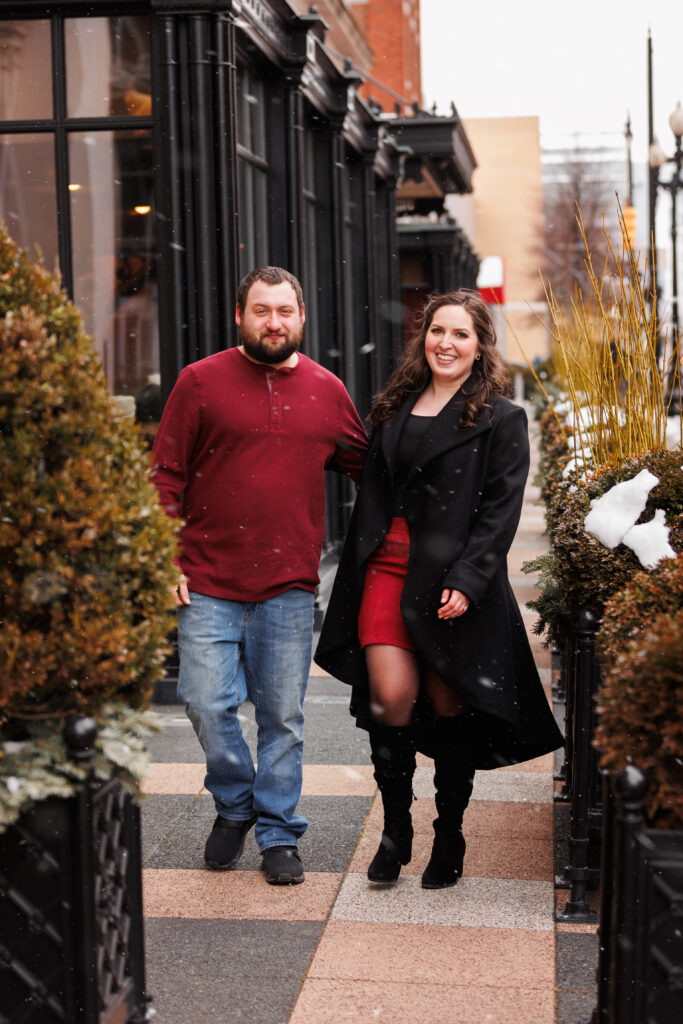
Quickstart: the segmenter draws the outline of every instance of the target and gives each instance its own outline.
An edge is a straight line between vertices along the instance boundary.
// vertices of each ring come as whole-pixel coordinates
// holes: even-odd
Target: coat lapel
[[[422,469],[425,465],[445,452],[468,442],[477,435],[491,428],[490,410],[484,409],[480,415],[477,423],[471,427],[463,428],[459,426],[462,410],[468,395],[461,388],[435,418],[425,432],[418,450],[409,478]]]
[[[459,425],[462,409],[467,397],[467,385],[464,385],[449,401],[434,419],[424,434],[409,475],[409,479],[431,461],[447,451],[469,441],[475,436],[488,430],[491,425],[490,410],[484,408],[475,426],[461,429]],[[393,475],[397,449],[404,426],[419,397],[419,393],[415,393],[408,398],[395,417],[383,423],[381,430],[381,446],[390,474]]]

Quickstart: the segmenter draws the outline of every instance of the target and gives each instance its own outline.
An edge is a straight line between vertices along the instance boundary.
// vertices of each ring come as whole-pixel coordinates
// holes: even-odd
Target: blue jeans
[[[205,785],[214,797],[217,814],[233,822],[256,818],[255,837],[261,851],[279,845],[295,845],[307,828],[307,820],[295,812],[302,786],[303,737],[303,704],[311,664],[314,594],[296,587],[263,602],[235,602],[190,592],[191,604],[177,609],[180,664],[178,692],[205,753],[207,769]],[[257,728],[257,771],[238,719],[238,708],[248,697],[254,705]]]

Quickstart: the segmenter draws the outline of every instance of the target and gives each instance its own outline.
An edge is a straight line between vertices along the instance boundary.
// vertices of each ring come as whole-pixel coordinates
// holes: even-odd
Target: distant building
[[[480,281],[482,291],[491,301],[502,353],[510,363],[523,365],[524,358],[515,339],[519,340],[529,360],[547,355],[547,333],[537,317],[544,309],[539,272],[539,249],[543,235],[544,209],[539,119],[535,117],[465,119],[464,127],[477,155],[478,165],[474,175],[472,197],[450,197],[448,207],[461,222],[470,223],[484,275]]]

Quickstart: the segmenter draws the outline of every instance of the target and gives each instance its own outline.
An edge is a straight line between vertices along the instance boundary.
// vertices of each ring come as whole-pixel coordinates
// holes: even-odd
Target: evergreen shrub
[[[607,602],[601,628],[596,640],[596,650],[600,659],[603,679],[597,701],[598,723],[595,742],[601,753],[601,766],[613,773],[632,763],[647,772],[650,782],[646,808],[650,823],[660,827],[683,828],[683,562],[680,556],[676,559],[666,559],[653,571],[637,572],[628,584]]]
[[[664,509],[669,530],[669,544],[679,554],[683,549],[683,477],[680,451],[656,450],[625,459],[621,464],[604,467],[572,491],[568,480],[558,486],[550,502],[549,516],[553,524],[552,553],[524,566],[526,571],[539,571],[541,594],[529,604],[540,614],[534,630],[540,634],[547,631],[550,641],[559,642],[567,621],[573,621],[582,609],[589,608],[600,617],[608,600],[628,583],[643,567],[632,549],[622,544],[613,549],[607,548],[585,530],[584,523],[592,499],[599,497],[616,484],[634,477],[645,467],[660,480],[650,492],[646,507],[638,522],[643,523],[652,519],[656,508]]]
[[[153,683],[162,674],[172,601],[170,589],[177,575],[174,568],[175,528],[161,508],[149,475],[148,456],[134,424],[115,415],[97,353],[83,330],[79,313],[61,289],[59,278],[28,258],[0,227],[0,501],[0,728],[10,720],[61,717],[74,713],[93,714],[110,700],[137,709],[148,701]]]

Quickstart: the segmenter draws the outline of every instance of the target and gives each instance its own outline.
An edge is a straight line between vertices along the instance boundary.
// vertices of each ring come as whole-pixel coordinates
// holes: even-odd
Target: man
[[[185,520],[180,536],[182,573],[176,592],[180,659],[179,694],[206,755],[206,786],[214,798],[217,817],[205,847],[205,861],[211,869],[230,869],[241,856],[247,831],[253,826],[269,884],[297,884],[305,880],[297,843],[308,823],[296,810],[302,783],[303,701],[310,668],[314,599],[324,528],[324,468],[333,467],[358,480],[367,446],[365,429],[340,379],[299,352],[305,316],[301,287],[295,276],[278,267],[263,267],[249,273],[238,286],[236,318],[242,344],[191,364],[182,371],[166,405],[153,450],[153,476],[166,511]],[[258,732],[256,769],[241,730],[237,709],[248,696],[254,706]]]

